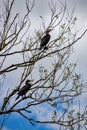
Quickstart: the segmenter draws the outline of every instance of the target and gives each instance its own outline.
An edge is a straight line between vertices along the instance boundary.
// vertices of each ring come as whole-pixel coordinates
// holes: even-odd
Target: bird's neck
[[[26,82],[26,86],[30,86],[32,84],[28,82],[27,84]]]
[[[46,35],[49,35],[49,33],[46,33]]]

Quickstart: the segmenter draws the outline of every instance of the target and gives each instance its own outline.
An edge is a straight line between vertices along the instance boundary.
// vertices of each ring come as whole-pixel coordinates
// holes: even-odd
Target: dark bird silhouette
[[[31,82],[30,84],[31,80],[26,80],[25,85],[19,90],[18,95],[16,99],[16,100],[21,96],[27,95],[25,94],[30,90],[31,86]]]
[[[49,29],[46,31],[46,35],[42,37],[40,47],[40,51],[43,47],[43,49],[47,49],[49,48],[45,45],[47,45],[49,41],[51,36],[50,36],[49,32],[53,30],[54,29]]]

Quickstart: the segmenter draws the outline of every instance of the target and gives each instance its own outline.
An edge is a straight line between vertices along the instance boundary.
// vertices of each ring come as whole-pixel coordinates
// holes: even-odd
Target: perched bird
[[[16,99],[16,100],[21,96],[25,95],[30,89],[31,87],[31,83],[29,83],[33,80],[26,80],[25,85],[19,90],[18,95]]]
[[[49,32],[50,32],[54,29],[49,29],[46,31],[46,35],[42,37],[40,47],[40,51],[42,48],[47,49],[49,48],[46,46],[49,41],[51,36],[50,36]]]

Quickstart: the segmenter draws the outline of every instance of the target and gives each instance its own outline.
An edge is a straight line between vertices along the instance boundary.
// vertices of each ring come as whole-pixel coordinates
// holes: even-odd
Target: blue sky
[[[49,125],[40,124],[34,123],[34,126],[31,125],[28,121],[23,118],[20,117],[22,116],[18,117],[14,117],[14,115],[10,115],[10,116],[7,120],[4,125],[6,130],[21,130],[19,129],[24,130],[30,130],[28,129],[33,130],[49,130]],[[50,130],[54,130],[54,129],[50,127]],[[0,120],[1,122],[1,118],[0,116]],[[4,130],[4,128],[2,129]]]
[[[52,130],[57,130],[57,128],[54,129],[52,126],[52,129],[51,128],[51,126],[47,125],[39,124],[35,124],[35,126],[33,126],[26,120],[20,116],[12,114],[5,123],[3,130]],[[87,68],[87,41],[86,43],[87,39],[87,36],[84,36],[80,42],[81,43],[77,42],[79,43],[75,45],[75,55],[74,53],[75,58],[75,60],[72,56],[73,60],[78,61],[78,71],[82,71],[81,72],[84,77],[84,79],[87,79],[87,73],[85,73]],[[87,0],[68,0],[68,7],[70,10],[73,5],[73,8],[76,2],[76,10],[75,15],[77,16],[78,20],[77,26],[78,28],[81,27],[84,29],[87,28]],[[34,10],[33,15],[33,19],[32,17],[33,22],[39,23],[38,22],[38,18],[41,13],[44,17],[47,15],[49,15],[47,3],[47,0],[38,0],[38,1]],[[15,11],[19,11],[20,10],[19,6],[20,8],[20,2],[16,0],[17,1],[16,4]],[[25,11],[25,9],[23,0],[21,0],[21,10]],[[0,123],[2,119],[2,115],[0,118]],[[35,21],[34,20],[34,18],[37,19],[37,22]],[[55,3],[58,0],[54,0]],[[10,84],[8,81],[8,85]],[[38,24],[37,27],[39,26]],[[61,107],[60,108],[61,110]]]

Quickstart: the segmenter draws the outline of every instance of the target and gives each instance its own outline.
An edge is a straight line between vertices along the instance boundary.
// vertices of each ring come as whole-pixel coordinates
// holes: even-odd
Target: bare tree
[[[86,121],[87,115],[86,106],[82,113],[80,111],[80,97],[84,92],[86,85],[82,81],[80,76],[75,69],[77,64],[70,62],[70,57],[73,51],[73,45],[83,37],[87,31],[86,29],[79,37],[77,32],[75,29],[77,18],[73,16],[73,10],[71,16],[67,10],[66,3],[61,3],[61,7],[58,13],[56,6],[52,1],[48,3],[49,8],[51,12],[50,22],[48,26],[45,25],[45,20],[42,15],[40,17],[42,24],[42,29],[35,31],[34,37],[29,36],[30,29],[32,21],[29,16],[32,14],[32,10],[35,5],[35,0],[32,1],[28,0],[25,1],[26,9],[26,13],[22,19],[19,13],[13,13],[13,8],[15,0],[10,0],[3,1],[1,3],[4,8],[0,15],[0,22],[2,26],[0,29],[0,79],[1,77],[0,84],[3,93],[0,93],[0,96],[2,100],[0,106],[0,115],[3,115],[3,120],[1,124],[1,129],[3,128],[3,124],[11,113],[19,113],[23,117],[28,120],[33,125],[36,123],[41,123],[54,124],[58,125],[60,129],[72,129],[72,130],[76,129],[80,130],[82,126],[86,129]],[[50,105],[51,112],[50,110],[51,116],[49,120],[49,118],[44,120],[42,117],[34,119],[31,117],[37,113],[31,110],[38,106],[40,110],[39,105],[46,105],[48,108]],[[39,50],[40,46],[40,42],[47,29],[52,28],[53,37],[48,44],[48,50]],[[26,95],[16,100],[17,94],[27,79],[33,80],[32,85],[30,89]],[[4,85],[7,76],[11,75],[14,80],[15,74],[18,75],[18,84],[13,84],[13,86]],[[75,99],[79,99],[78,101],[79,107],[78,105],[78,110],[73,109],[73,103]],[[62,107],[61,111],[57,109],[53,109],[61,106]],[[37,111],[39,116],[38,109]],[[21,104],[25,103],[25,105]]]

